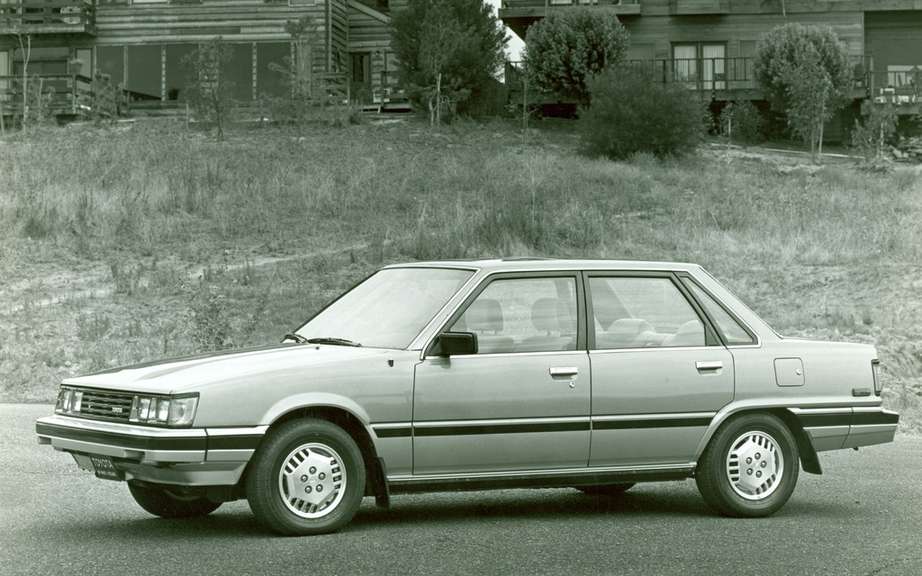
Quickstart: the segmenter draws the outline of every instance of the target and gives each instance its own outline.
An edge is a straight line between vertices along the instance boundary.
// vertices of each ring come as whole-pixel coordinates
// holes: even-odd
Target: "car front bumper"
[[[168,429],[100,421],[56,415],[38,419],[35,424],[39,444],[48,444],[57,450],[71,453],[81,469],[94,470],[90,455],[110,457],[113,465],[128,480],[141,480],[149,482],[190,486],[223,486],[236,484],[266,431],[266,426],[253,427]]]

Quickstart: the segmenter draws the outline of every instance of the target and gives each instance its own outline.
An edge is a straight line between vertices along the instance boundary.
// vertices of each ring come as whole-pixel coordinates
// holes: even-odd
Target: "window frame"
[[[711,322],[715,331],[723,345],[728,348],[737,347],[757,347],[761,345],[761,340],[757,333],[729,307],[711,291],[706,288],[688,272],[684,272],[677,275],[680,282],[684,285],[690,284],[700,290],[710,298],[735,322],[750,336],[750,342],[746,343],[729,343],[725,335],[716,320],[712,319],[705,306],[699,302],[692,291],[688,289],[689,296],[696,301],[703,312]]]
[[[647,351],[658,350],[690,349],[706,347],[725,347],[724,340],[715,329],[713,323],[700,304],[680,280],[674,271],[655,271],[629,270],[607,271],[600,270],[596,271],[583,271],[586,296],[585,300],[588,350],[592,352],[606,352],[643,350]],[[705,338],[704,346],[669,346],[621,348],[596,348],[596,329],[594,321],[590,323],[587,319],[594,318],[594,311],[592,305],[591,278],[661,278],[669,280],[688,304],[703,325]]]
[[[497,357],[513,355],[537,355],[585,353],[587,349],[586,318],[586,298],[583,277],[580,270],[549,270],[547,271],[521,272],[496,272],[486,275],[447,319],[436,332],[423,349],[423,358],[438,358],[430,353],[440,335],[447,332],[489,285],[496,281],[541,278],[560,278],[573,279],[576,287],[577,329],[576,327],[577,342],[574,350],[526,352],[504,352],[468,355],[464,357]]]

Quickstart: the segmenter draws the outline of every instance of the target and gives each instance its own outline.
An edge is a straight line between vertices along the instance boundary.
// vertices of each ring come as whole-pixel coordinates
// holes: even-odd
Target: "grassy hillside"
[[[904,168],[886,176],[864,174],[843,163],[816,169],[788,160],[706,150],[690,158],[661,163],[644,156],[623,164],[581,157],[567,128],[531,132],[526,140],[506,124],[462,125],[435,133],[413,122],[297,132],[261,129],[238,133],[218,144],[167,121],[109,129],[68,128],[0,142],[0,400],[50,400],[61,377],[114,365],[211,348],[275,341],[339,291],[383,263],[401,260],[503,255],[542,255],[696,261],[706,266],[784,334],[877,343],[887,372],[888,404],[908,413],[906,426],[922,428],[922,184],[920,172]]]

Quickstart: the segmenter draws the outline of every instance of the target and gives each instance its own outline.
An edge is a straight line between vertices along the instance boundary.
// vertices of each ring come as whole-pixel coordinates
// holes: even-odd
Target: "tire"
[[[209,514],[220,507],[221,503],[211,501],[204,497],[195,495],[186,495],[165,487],[157,487],[129,482],[128,487],[133,498],[144,510],[153,515],[165,518],[187,518],[204,516]]]
[[[770,414],[746,414],[732,420],[722,426],[711,440],[699,461],[695,477],[698,488],[706,502],[722,514],[733,517],[763,517],[771,515],[783,506],[792,494],[797,482],[800,465],[796,440],[782,420]]]
[[[288,422],[271,431],[250,462],[245,482],[246,495],[251,509],[259,521],[269,529],[284,535],[314,535],[334,532],[349,522],[358,510],[364,495],[366,474],[362,453],[350,435],[338,426],[324,420],[305,418]]]
[[[636,483],[616,483],[618,484],[600,485],[576,487],[579,490],[588,496],[605,497],[616,497],[623,494],[633,487]]]

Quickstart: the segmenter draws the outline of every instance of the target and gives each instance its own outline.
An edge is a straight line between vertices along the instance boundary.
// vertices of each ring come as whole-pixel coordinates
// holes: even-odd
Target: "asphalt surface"
[[[779,513],[769,519],[741,520],[718,517],[704,505],[692,481],[640,485],[619,500],[596,500],[571,489],[516,490],[396,496],[389,510],[378,509],[368,498],[353,522],[338,534],[307,538],[282,538],[268,533],[255,522],[245,501],[226,504],[204,519],[164,520],[149,516],[132,501],[125,484],[100,480],[78,469],[69,456],[35,444],[33,420],[52,411],[50,406],[0,405],[0,574],[305,574],[326,576],[344,574],[749,574],[922,575],[922,438],[900,436],[894,444],[821,454],[824,476],[802,475],[793,497]]]

